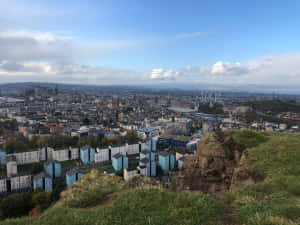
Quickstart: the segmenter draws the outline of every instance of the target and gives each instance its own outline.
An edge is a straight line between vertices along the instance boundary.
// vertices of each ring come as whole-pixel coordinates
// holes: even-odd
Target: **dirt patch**
[[[105,208],[113,204],[117,198],[118,196],[118,194],[116,193],[111,193],[106,195],[105,195],[104,199],[98,204],[88,207],[88,209],[93,210]]]
[[[29,212],[29,216],[33,218],[36,218],[40,216],[41,212],[40,206],[39,205],[34,208]]]

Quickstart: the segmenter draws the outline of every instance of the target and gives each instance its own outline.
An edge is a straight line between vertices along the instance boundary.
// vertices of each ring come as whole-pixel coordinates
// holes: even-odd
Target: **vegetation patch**
[[[247,162],[242,166],[253,173],[259,174],[263,174],[266,178],[263,182],[246,186],[247,187],[232,190],[224,195],[225,202],[233,207],[237,218],[243,224],[300,224],[300,166],[299,162],[300,158],[300,134],[282,134],[280,135],[269,135],[269,140],[260,144],[257,146],[248,150]]]
[[[86,174],[69,189],[61,193],[61,198],[58,205],[62,205],[66,207],[75,208],[84,208],[96,205],[97,204],[104,200],[107,194],[115,192],[120,189],[120,178],[118,177],[107,176],[101,173],[97,170],[93,170],[88,174]]]
[[[105,225],[110,224],[134,224],[138,225],[151,224],[159,225],[170,224],[176,225],[183,224],[221,224],[224,212],[224,208],[215,200],[209,196],[187,192],[177,193],[164,190],[156,187],[142,189],[141,188],[125,190],[121,191],[119,196],[115,202],[108,207],[91,210],[89,209],[60,207],[56,206],[48,210],[38,218],[34,219],[6,220],[1,224],[25,225],[34,224],[52,225],[57,224],[74,225],[84,224],[88,225],[101,224]]]
[[[237,168],[246,173],[240,173],[241,178],[247,178],[247,176],[263,176],[264,179],[257,183],[234,189],[226,192],[220,201],[210,196],[189,191],[177,192],[172,192],[163,188],[152,179],[138,176],[127,182],[123,181],[119,177],[107,175],[98,170],[93,170],[84,176],[69,189],[61,193],[60,200],[53,206],[35,218],[8,219],[0,223],[6,225],[36,225],[41,224],[45,225],[64,224],[68,225],[95,224],[134,224],[138,225],[151,224],[159,225],[168,224],[176,225],[183,224],[220,224],[285,225],[300,224],[300,142],[300,134],[286,134],[260,133],[249,131],[227,132],[223,137],[223,142],[219,141],[218,136],[214,135],[209,136],[207,141],[213,150],[220,149],[226,145],[230,151],[241,149],[247,153],[244,162]],[[41,198],[41,203],[35,200],[37,207],[44,208],[43,203],[48,203]],[[10,208],[9,212],[17,211]],[[20,205],[24,204],[21,200]],[[13,201],[5,201],[8,203]]]
[[[68,160],[70,161],[66,161],[60,162],[61,164],[62,169],[67,169],[76,167],[77,163],[76,160]]]
[[[52,203],[52,199],[51,192],[43,192],[38,191],[31,193],[27,192],[21,193],[15,193],[2,198],[1,202],[0,203],[0,216],[2,219],[9,218],[19,217],[23,216],[27,216],[30,212],[33,209],[38,207],[40,212],[44,211]]]
[[[236,143],[239,144],[245,148],[252,148],[257,146],[268,141],[268,137],[264,135],[264,134],[260,132],[256,132],[251,130],[243,130],[235,132],[232,135],[233,138]]]

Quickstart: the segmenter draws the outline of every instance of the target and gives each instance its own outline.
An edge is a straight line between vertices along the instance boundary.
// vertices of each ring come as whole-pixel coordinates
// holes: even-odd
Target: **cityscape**
[[[295,0],[279,1],[266,0],[256,1],[204,1],[188,0],[184,1],[92,0],[83,1],[71,0],[58,1],[9,0],[0,3],[0,225],[232,225],[300,225],[300,28],[300,2]]]
[[[62,191],[70,189],[88,174],[95,171],[111,176],[116,176],[127,182],[140,177],[150,178],[148,182],[160,185],[167,190],[179,191],[188,190],[201,190],[205,193],[216,195],[230,189],[233,184],[234,171],[220,177],[221,169],[211,163],[211,169],[215,175],[196,175],[191,171],[196,155],[204,149],[202,141],[212,134],[227,135],[236,132],[250,132],[243,135],[253,135],[274,132],[280,134],[290,134],[299,132],[300,118],[300,96],[274,93],[270,94],[204,91],[191,91],[172,89],[153,90],[148,88],[79,86],[41,83],[21,83],[1,86],[0,109],[0,137],[1,149],[0,154],[1,170],[0,189],[3,196],[8,196],[12,193],[50,192],[56,202]],[[240,153],[234,153],[234,159],[228,160],[237,163],[242,159]],[[246,182],[255,183],[252,179],[248,178]]]

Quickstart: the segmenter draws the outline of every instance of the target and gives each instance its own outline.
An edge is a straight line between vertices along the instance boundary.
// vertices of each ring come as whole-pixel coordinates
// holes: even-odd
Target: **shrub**
[[[59,200],[60,194],[65,188],[65,184],[64,181],[58,180],[54,180],[53,183],[53,189],[51,195],[51,197],[52,201],[56,201]]]
[[[34,194],[33,192],[32,199],[32,205],[35,206],[40,206],[41,211],[42,211],[49,207],[51,203],[51,192],[35,192]]]
[[[261,133],[256,132],[251,130],[240,130],[242,131],[235,132],[233,136],[234,140],[239,144],[243,146],[245,147],[243,148],[252,148],[257,146],[267,141],[268,139],[266,136]]]
[[[26,215],[32,207],[31,200],[31,194],[26,192],[24,193],[18,193],[12,194],[4,198],[3,199],[0,204],[0,213],[2,218],[20,217]]]

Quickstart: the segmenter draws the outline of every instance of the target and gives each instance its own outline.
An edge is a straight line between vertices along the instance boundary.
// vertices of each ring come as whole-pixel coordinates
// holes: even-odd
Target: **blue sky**
[[[289,89],[300,84],[300,22],[300,1],[255,1],[169,1],[114,0],[104,1],[70,1],[47,0],[40,1],[13,0],[9,1],[1,1],[0,16],[0,82],[31,81],[41,81],[75,83],[110,84],[158,84],[206,86],[221,88],[264,86],[277,89]]]

